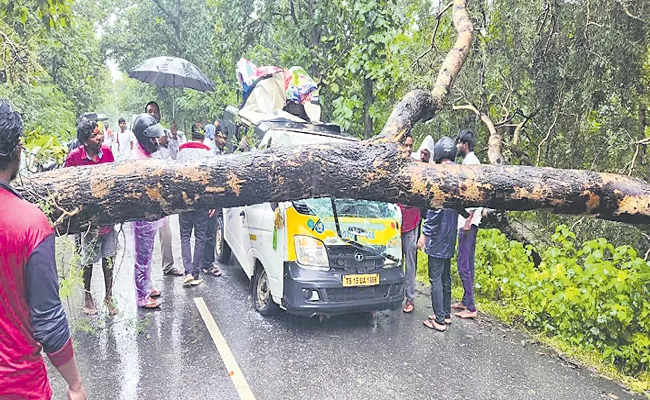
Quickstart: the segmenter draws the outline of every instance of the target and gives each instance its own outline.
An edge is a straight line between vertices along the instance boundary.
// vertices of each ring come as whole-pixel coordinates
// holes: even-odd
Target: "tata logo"
[[[354,255],[355,260],[358,262],[362,262],[364,259],[364,255],[358,252],[357,251]]]

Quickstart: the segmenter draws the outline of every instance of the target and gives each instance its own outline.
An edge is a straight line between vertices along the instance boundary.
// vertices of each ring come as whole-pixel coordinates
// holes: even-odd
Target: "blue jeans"
[[[179,214],[181,245],[181,252],[186,275],[190,274],[196,279],[198,279],[200,269],[203,263],[206,237],[208,222],[208,210],[196,210]],[[193,231],[195,237],[194,252],[192,252],[190,240]]]
[[[437,324],[443,325],[445,318],[450,318],[451,314],[451,276],[450,271],[451,263],[451,259],[436,258],[429,256],[428,260],[429,278],[431,286],[431,296],[432,306]]]
[[[464,293],[462,301],[462,304],[466,306],[468,310],[473,312],[476,311],[473,289],[475,273],[475,251],[478,226],[472,225],[469,231],[465,231],[462,229],[459,230],[458,253],[457,265],[459,274],[464,288]]]

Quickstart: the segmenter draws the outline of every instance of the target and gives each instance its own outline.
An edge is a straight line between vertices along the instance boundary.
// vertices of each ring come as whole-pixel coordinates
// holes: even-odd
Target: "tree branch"
[[[403,138],[404,133],[409,134],[414,123],[431,119],[435,113],[443,108],[445,98],[452,88],[453,82],[461,69],[471,48],[472,40],[473,26],[466,8],[466,0],[454,0],[452,19],[458,36],[454,46],[447,55],[442,65],[431,93],[427,93],[420,90],[411,91],[396,105],[389,117],[381,133],[382,137],[396,139]]]
[[[552,132],[557,122],[558,116],[558,114],[556,114],[553,122],[549,128],[546,137],[538,144],[538,148],[537,159],[535,165],[538,166],[540,161],[541,155],[541,150],[544,143],[549,139]]]
[[[418,64],[421,59],[434,50],[435,46],[435,38],[440,24],[441,18],[453,5],[453,3],[449,3],[440,11],[436,17],[436,23],[432,34],[430,46],[428,49],[421,54],[412,62],[411,67],[413,67]]]

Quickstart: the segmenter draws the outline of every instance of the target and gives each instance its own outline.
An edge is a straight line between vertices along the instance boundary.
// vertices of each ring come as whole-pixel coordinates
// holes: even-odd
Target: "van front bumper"
[[[282,305],[290,314],[313,316],[318,315],[332,315],[362,312],[368,312],[400,308],[404,298],[404,274],[401,267],[397,267],[385,269],[381,268],[367,273],[380,275],[380,284],[375,286],[355,287],[342,287],[342,276],[347,273],[339,270],[321,271],[302,268],[296,262],[284,262],[284,285]],[[318,300],[314,300],[314,292],[317,293]]]

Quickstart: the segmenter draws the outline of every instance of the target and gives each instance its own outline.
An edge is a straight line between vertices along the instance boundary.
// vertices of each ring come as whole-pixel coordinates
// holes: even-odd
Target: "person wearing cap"
[[[185,277],[183,281],[183,287],[197,286],[204,281],[198,277],[204,260],[204,254],[208,224],[208,218],[214,216],[216,210],[199,210],[201,209],[180,213],[179,216],[182,258],[185,271]],[[191,133],[191,141],[180,146],[178,156],[178,161],[183,162],[198,161],[207,159],[214,155],[210,147],[204,144],[205,132],[201,123],[197,122],[192,126]],[[194,250],[192,253],[190,241],[193,232],[195,237]]]
[[[41,352],[43,351],[67,383],[67,399],[84,400],[86,396],[74,355],[74,350],[66,314],[59,297],[59,286],[55,254],[56,235],[47,217],[38,207],[25,201],[9,184],[17,177],[22,149],[21,137],[23,129],[22,118],[12,108],[6,99],[0,99],[0,205],[0,296],[4,299],[0,303],[0,399],[52,399],[52,391]]]
[[[161,245],[162,265],[163,274],[167,276],[184,276],[184,270],[174,267],[173,242],[171,227],[169,217],[164,217],[162,221],[162,225],[159,231],[160,241]],[[162,145],[157,147],[161,152],[163,158],[168,158],[175,159],[176,150],[174,149],[175,143],[169,140],[167,132],[163,129],[163,134],[157,141]],[[151,101],[145,105],[145,112],[155,118],[159,124],[161,121],[161,113],[159,105],[155,101]]]
[[[112,316],[116,313],[112,299],[113,272],[114,260],[117,250],[117,235],[113,225],[94,228],[82,235],[81,248],[83,266],[83,276],[85,296],[84,312],[88,315],[96,315],[97,311],[90,289],[93,269],[93,264],[101,259],[105,286],[105,297],[104,302]],[[77,126],[77,138],[82,145],[69,153],[65,161],[64,167],[85,166],[90,166],[114,162],[114,157],[110,148],[103,144],[103,133],[99,127],[96,120],[82,117]]]
[[[467,218],[460,216],[458,222],[458,251],[457,266],[464,290],[462,301],[453,304],[452,308],[458,311],[454,314],[458,317],[466,319],[472,319],[477,317],[477,311],[474,299],[475,251],[478,228],[480,224],[482,215],[482,208],[469,208],[465,210],[470,214]],[[463,157],[462,165],[477,165],[481,163],[474,153],[474,147],[475,143],[474,134],[471,130],[461,130],[456,139],[456,145],[459,155]]]

